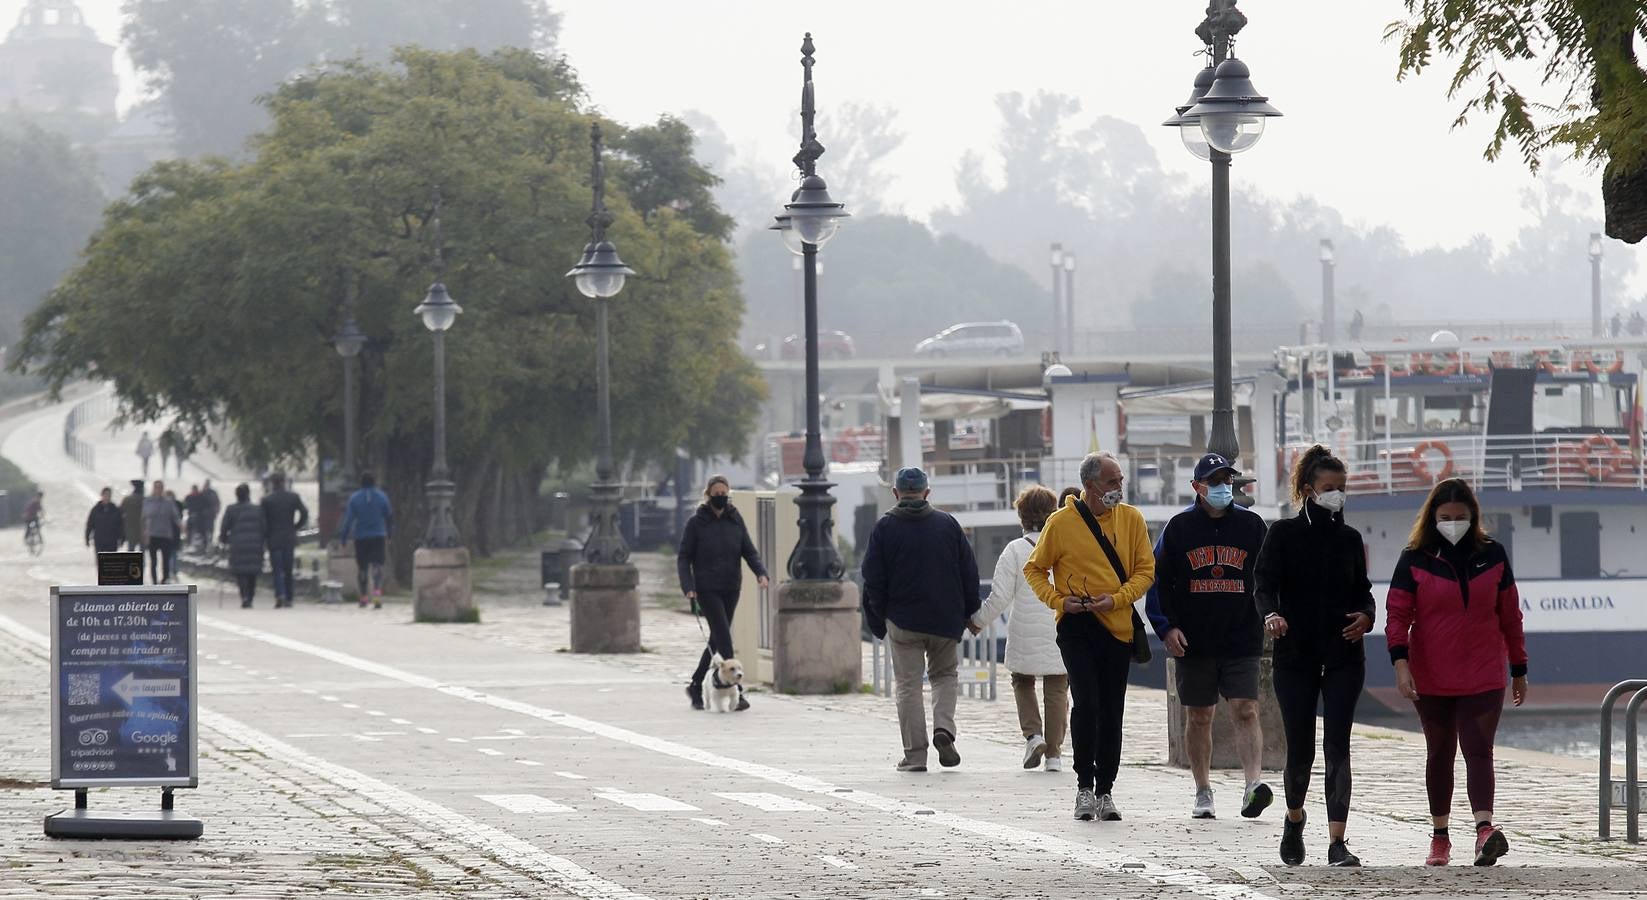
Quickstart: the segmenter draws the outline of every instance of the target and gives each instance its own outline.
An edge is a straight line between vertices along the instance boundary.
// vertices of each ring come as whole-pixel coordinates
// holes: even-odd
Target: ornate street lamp
[[[596,301],[597,424],[596,479],[591,488],[592,531],[582,550],[585,563],[605,565],[619,565],[627,562],[629,553],[618,526],[622,486],[615,481],[612,454],[609,391],[609,361],[608,300],[621,291],[628,276],[634,274],[620,259],[613,243],[606,238],[606,230],[615,219],[604,205],[604,170],[601,132],[598,122],[591,125],[593,202],[587,221],[591,228],[591,240],[585,247],[579,263],[566,273],[583,295]]]
[[[1212,162],[1213,264],[1213,369],[1214,397],[1213,421],[1207,449],[1234,460],[1240,454],[1234,414],[1231,338],[1230,241],[1230,199],[1229,176],[1231,155],[1252,148],[1262,135],[1267,118],[1282,115],[1253,87],[1247,65],[1229,56],[1232,42],[1248,21],[1236,7],[1237,0],[1211,0],[1205,19],[1196,29],[1213,64],[1198,74],[1190,104],[1163,124],[1178,128],[1186,146],[1194,155]],[[1191,131],[1200,131],[1198,140]]]
[[[355,287],[351,281],[346,295],[344,320],[332,340],[333,348],[344,361],[344,447],[340,475],[340,485],[346,492],[356,487],[357,471],[356,433],[357,429],[357,400],[356,377],[357,358],[366,341],[366,336],[359,328],[353,314]]]
[[[423,301],[413,310],[433,336],[434,408],[434,461],[425,491],[430,513],[423,545],[428,548],[443,549],[460,547],[460,538],[452,515],[452,501],[455,495],[455,485],[450,479],[446,454],[445,408],[445,369],[444,336],[463,309],[452,299],[442,281],[444,273],[443,234],[440,216],[442,199],[438,186],[434,193],[433,219],[435,250],[434,266],[436,278]]]
[[[1064,291],[1064,319],[1063,326],[1066,333],[1066,345],[1072,359],[1077,353],[1074,322],[1075,308],[1074,275],[1077,261],[1076,254],[1072,251],[1064,251],[1062,262],[1065,282]]]
[[[1600,338],[1603,334],[1602,328],[1601,279],[1601,263],[1603,252],[1602,234],[1598,233],[1590,233],[1588,249],[1591,266],[1591,300],[1592,336]]]
[[[800,185],[773,226],[784,234],[787,244],[798,240],[803,261],[804,291],[806,437],[803,464],[807,476],[797,484],[801,494],[796,501],[799,511],[799,540],[786,566],[793,580],[840,580],[846,572],[833,541],[831,511],[834,501],[828,490],[834,486],[824,478],[825,459],[820,435],[819,364],[817,298],[818,248],[833,236],[847,214],[842,203],[831,198],[824,179],[816,174],[816,161],[825,151],[814,130],[813,43],[809,32],[802,43],[803,88],[801,106],[802,137],[800,148],[793,160],[801,174]]]
[[[1062,272],[1063,254],[1061,243],[1052,243],[1051,248],[1052,293],[1053,305],[1052,325],[1054,338],[1052,343],[1053,349],[1062,354],[1069,352],[1065,349],[1064,318],[1064,309],[1062,292],[1063,276]]]

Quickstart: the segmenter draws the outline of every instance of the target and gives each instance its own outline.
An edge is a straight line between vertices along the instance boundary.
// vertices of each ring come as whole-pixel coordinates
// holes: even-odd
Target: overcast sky
[[[895,107],[908,140],[885,167],[896,175],[891,202],[918,219],[955,201],[954,174],[962,151],[993,148],[998,124],[993,99],[998,92],[1054,90],[1081,98],[1084,118],[1104,113],[1144,125],[1165,167],[1200,179],[1206,171],[1160,123],[1186,96],[1200,63],[1193,28],[1204,16],[1205,0],[1094,3],[1089,0],[948,0],[771,2],[760,0],[551,0],[563,17],[561,45],[602,111],[623,121],[644,122],[662,113],[698,109],[717,120],[742,153],[771,158],[774,171],[784,171],[794,150],[801,32],[811,30],[817,45],[817,95],[820,108],[854,99]],[[1382,41],[1384,27],[1404,13],[1401,0],[1243,0],[1241,7],[1251,20],[1237,44],[1259,87],[1283,113],[1256,148],[1236,158],[1234,181],[1284,199],[1308,193],[1355,221],[1392,226],[1415,248],[1459,245],[1482,233],[1502,248],[1529,217],[1521,208],[1521,192],[1537,184],[1516,158],[1487,164],[1480,155],[1490,129],[1486,120],[1452,131],[1458,104],[1444,99],[1447,69],[1396,84],[1395,46]],[[106,41],[118,39],[120,0],[82,0],[82,8]],[[1599,177],[1578,163],[1567,163],[1556,176],[1576,186],[1600,221]],[[1587,296],[1587,260],[1572,263],[1579,298]],[[0,23],[13,21],[23,0],[0,0]],[[123,60],[123,104],[140,92]],[[1639,266],[1632,290],[1638,297],[1647,287],[1647,265]],[[1637,250],[1609,241],[1606,252],[1619,259]],[[850,185],[830,185],[850,205]]]

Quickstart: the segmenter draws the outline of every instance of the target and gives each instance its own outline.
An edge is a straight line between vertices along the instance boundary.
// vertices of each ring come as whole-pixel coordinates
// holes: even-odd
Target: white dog
[[[723,659],[718,653],[711,658],[710,682],[707,686],[705,710],[717,712],[730,712],[735,710],[740,695],[744,672],[740,662],[736,659]]]

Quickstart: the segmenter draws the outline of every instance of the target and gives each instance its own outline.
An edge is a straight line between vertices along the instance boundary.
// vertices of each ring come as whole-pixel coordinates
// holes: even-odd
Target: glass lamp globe
[[[413,311],[421,317],[426,328],[432,332],[444,332],[453,325],[458,314],[462,312],[462,308],[452,300],[443,283],[435,282],[430,288],[423,302]]]
[[[1203,161],[1211,161],[1211,149],[1198,120],[1188,120],[1178,126],[1182,143],[1191,154]]]
[[[1219,112],[1200,116],[1200,128],[1206,141],[1212,148],[1232,155],[1250,149],[1258,142],[1264,131],[1266,117],[1239,112]]]

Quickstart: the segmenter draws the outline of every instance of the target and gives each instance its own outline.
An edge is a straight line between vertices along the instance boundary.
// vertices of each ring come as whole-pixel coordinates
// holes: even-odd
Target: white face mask
[[[1472,523],[1470,519],[1462,520],[1437,521],[1436,526],[1441,535],[1450,543],[1455,545],[1465,536],[1470,533]]]
[[[1347,499],[1347,494],[1341,490],[1335,490],[1316,494],[1315,503],[1327,511],[1335,513],[1340,512],[1344,509]]]
[[[1125,495],[1123,490],[1118,489],[1103,494],[1100,499],[1106,508],[1113,509],[1124,503]]]

